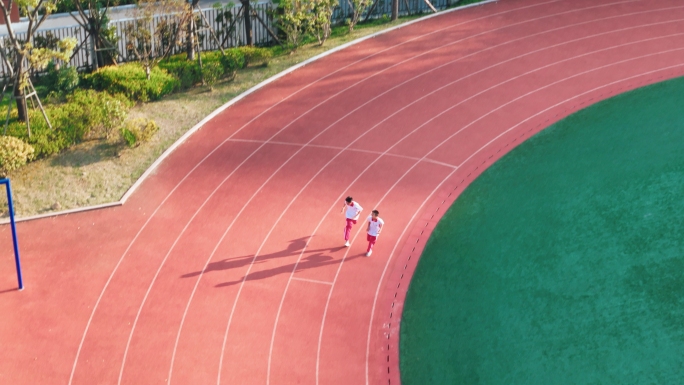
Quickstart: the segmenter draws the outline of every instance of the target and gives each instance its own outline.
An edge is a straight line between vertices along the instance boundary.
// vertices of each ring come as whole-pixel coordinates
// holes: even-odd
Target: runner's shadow
[[[243,267],[251,264],[254,259],[254,255],[249,255],[245,256],[220,260],[209,264],[204,271],[197,271],[180,276],[183,278],[188,278],[195,277],[208,272],[226,270]],[[307,240],[311,237],[303,237],[291,241],[286,249],[270,254],[259,255],[257,259],[254,263],[262,263],[267,260],[299,255],[306,246]],[[334,248],[328,248],[312,250],[305,250],[304,253],[334,252],[342,249],[345,247],[338,247]]]
[[[294,263],[271,269],[252,273],[247,276],[235,281],[226,282],[216,285],[216,287],[227,287],[239,284],[244,281],[259,280],[270,278],[280,274],[291,274],[295,268],[295,263]],[[301,271],[325,266],[334,265],[341,263],[341,259],[335,259],[332,257],[319,252],[302,259],[296,266],[296,271]],[[348,261],[358,258],[365,254],[359,254],[345,258]]]

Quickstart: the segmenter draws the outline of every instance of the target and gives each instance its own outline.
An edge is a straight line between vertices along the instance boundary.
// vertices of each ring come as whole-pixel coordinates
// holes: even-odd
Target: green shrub
[[[136,118],[128,121],[121,127],[121,137],[128,146],[132,148],[150,140],[159,129],[159,127],[153,120],[144,118]]]
[[[80,79],[76,68],[68,66],[58,68],[53,62],[48,64],[47,73],[41,80],[41,84],[45,86],[48,92],[54,92],[58,94],[65,94],[71,92],[78,87]]]
[[[69,111],[66,115],[62,113],[56,123],[60,129],[65,130],[72,144],[90,138],[108,138],[121,127],[128,114],[131,103],[123,96],[112,96],[105,92],[97,92],[93,90],[78,90],[67,97],[67,102],[61,106],[63,111]]]
[[[58,153],[64,149],[69,147],[70,143],[63,131],[49,129],[46,124],[41,124],[40,127],[32,127],[32,135],[30,139],[24,139],[34,147],[35,151],[35,158],[43,158]]]
[[[55,154],[70,146],[91,138],[109,137],[121,128],[126,117],[131,104],[124,96],[112,96],[104,92],[99,92],[92,90],[78,90],[67,97],[64,103],[46,106],[46,112],[52,125],[52,129],[48,126],[39,110],[30,110],[29,115],[31,126],[31,138],[28,137],[25,123],[16,121],[16,113],[14,110],[9,128],[9,133],[13,136],[20,138],[32,145],[35,151],[35,157],[40,158]]]
[[[35,158],[40,158],[54,154],[69,146],[69,142],[65,134],[55,123],[57,116],[63,112],[61,110],[51,106],[46,108],[46,112],[52,122],[54,129],[49,128],[40,111],[33,109],[29,110],[29,116],[31,131],[31,138],[28,137],[26,123],[17,121],[16,109],[12,111],[8,128],[8,134],[14,137],[16,137],[33,146]]]
[[[180,89],[188,89],[200,83],[201,83],[201,74],[198,63],[194,61],[182,60],[184,61],[177,61],[163,61],[159,63],[159,67],[165,70],[170,74],[174,76],[178,79]]]
[[[225,73],[224,68],[221,63],[212,61],[204,64],[202,71],[206,84],[211,87],[220,79],[224,76]]]
[[[30,145],[17,138],[9,136],[0,136],[0,177],[6,177],[11,172],[23,166],[34,157],[34,148]]]
[[[239,50],[235,49],[230,49],[225,51],[225,55],[220,57],[220,61],[223,67],[225,76],[233,78],[237,70],[244,67],[245,63],[245,58],[243,54]]]
[[[250,65],[255,65],[259,64],[264,65],[268,65],[269,60],[272,58],[272,54],[271,50],[264,48],[245,46],[237,48],[242,54],[245,58],[243,66],[246,67]]]
[[[143,67],[137,63],[128,63],[121,65],[104,67],[97,71],[85,77],[88,85],[94,89],[102,91],[106,91],[112,94],[124,94],[129,100],[144,102],[161,99],[164,96],[180,88],[180,81],[161,68],[156,67],[152,68],[149,81],[146,77],[145,71]]]

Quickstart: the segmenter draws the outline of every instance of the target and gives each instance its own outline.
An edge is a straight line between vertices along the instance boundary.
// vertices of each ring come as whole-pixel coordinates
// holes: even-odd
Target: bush
[[[229,77],[234,77],[237,70],[244,67],[245,63],[245,58],[243,54],[239,50],[235,49],[230,49],[225,51],[225,55],[220,57],[220,61],[222,65],[224,70],[224,74]]]
[[[224,68],[221,63],[215,62],[208,62],[203,65],[202,71],[206,83],[209,87],[213,87],[216,82],[223,77],[225,73]]]
[[[136,118],[128,121],[126,123],[121,129],[121,136],[125,143],[131,148],[140,145],[141,143],[149,141],[159,129],[159,126],[152,120],[144,118]]]
[[[48,92],[54,92],[58,94],[65,94],[71,92],[79,86],[79,76],[76,68],[70,66],[57,68],[57,66],[52,62],[47,65],[47,74],[41,79],[41,83],[45,86]]]
[[[17,116],[15,109],[12,112],[8,129],[8,134],[12,136],[21,139],[34,147],[34,158],[40,158],[54,154],[69,146],[69,141],[63,131],[55,124],[60,114],[62,114],[62,110],[51,106],[46,108],[46,112],[52,123],[54,129],[49,128],[40,111],[36,110],[29,110],[29,114],[32,137],[28,138],[26,123],[15,120]],[[65,115],[70,112],[66,111]]]
[[[23,166],[34,157],[34,148],[30,145],[17,138],[9,136],[0,136],[0,177],[6,177],[11,172]]]
[[[123,124],[131,104],[124,96],[112,96],[106,93],[92,90],[78,90],[69,95],[64,103],[46,106],[46,111],[53,128],[48,127],[40,111],[34,110],[29,111],[32,136],[28,137],[25,123],[16,121],[16,114],[14,110],[9,130],[11,135],[22,139],[32,145],[35,151],[35,157],[40,158],[55,154],[70,146],[91,138],[111,137],[111,134],[119,130]]]
[[[152,68],[149,81],[146,77],[145,71],[143,67],[137,63],[128,63],[122,65],[105,67],[85,77],[86,81],[90,87],[96,90],[106,91],[112,94],[124,94],[129,100],[144,102],[161,99],[162,97],[171,93],[179,88],[180,84],[179,80],[161,68],[156,67]]]
[[[159,63],[159,67],[165,70],[170,74],[176,77],[179,81],[179,87],[182,89],[187,89],[201,83],[201,73],[197,62],[193,61],[184,60],[180,61],[163,61]]]
[[[81,130],[82,134],[73,137],[75,143],[87,138],[108,138],[121,127],[128,114],[131,104],[126,98],[120,95],[112,96],[105,92],[97,92],[93,90],[79,90],[68,96],[64,109],[73,109],[71,116],[81,121],[83,129]],[[62,121],[62,126],[68,126],[69,122]]]
[[[244,57],[244,62],[243,66],[246,67],[250,65],[255,65],[259,64],[263,65],[267,65],[269,61],[272,57],[272,53],[269,49],[263,48],[245,46],[237,48]]]

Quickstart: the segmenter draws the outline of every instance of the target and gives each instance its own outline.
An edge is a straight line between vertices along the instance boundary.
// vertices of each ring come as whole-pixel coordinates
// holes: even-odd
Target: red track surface
[[[447,14],[379,36],[322,59],[279,80],[223,112],[178,148],[122,207],[20,223],[19,228],[27,290],[16,292],[8,228],[2,227],[0,270],[0,384],[375,384],[399,383],[397,338],[404,295],[420,252],[436,222],[465,186],[494,161],[529,136],[582,107],[623,91],[684,73],[684,4],[679,0],[594,1],[506,0]],[[363,257],[365,238],[358,236],[350,249],[342,248],[341,198],[351,193],[368,211],[378,207],[387,225],[371,259]],[[353,234],[363,234],[363,226],[356,226]]]

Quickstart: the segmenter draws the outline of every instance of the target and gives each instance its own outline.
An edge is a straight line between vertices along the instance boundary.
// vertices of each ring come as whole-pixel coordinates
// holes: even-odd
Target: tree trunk
[[[244,13],[245,32],[246,36],[246,45],[251,46],[253,45],[252,36],[251,20],[251,16],[250,5],[249,0],[241,1],[244,10],[243,15]]]
[[[99,69],[98,53],[97,40],[97,36],[98,32],[94,18],[89,18],[90,35],[92,51],[92,68],[93,72]]]
[[[16,105],[18,113],[18,121],[25,122],[27,118],[28,113],[26,100],[24,97],[24,88],[22,87],[21,80],[24,75],[24,69],[23,65],[24,57],[23,55],[17,55],[15,63],[16,75],[14,87],[14,96],[16,100]]]
[[[393,21],[398,19],[399,9],[399,0],[392,0],[391,19]]]
[[[187,59],[191,61],[195,59],[195,20],[194,13],[191,17],[187,28],[188,28],[186,45]]]

